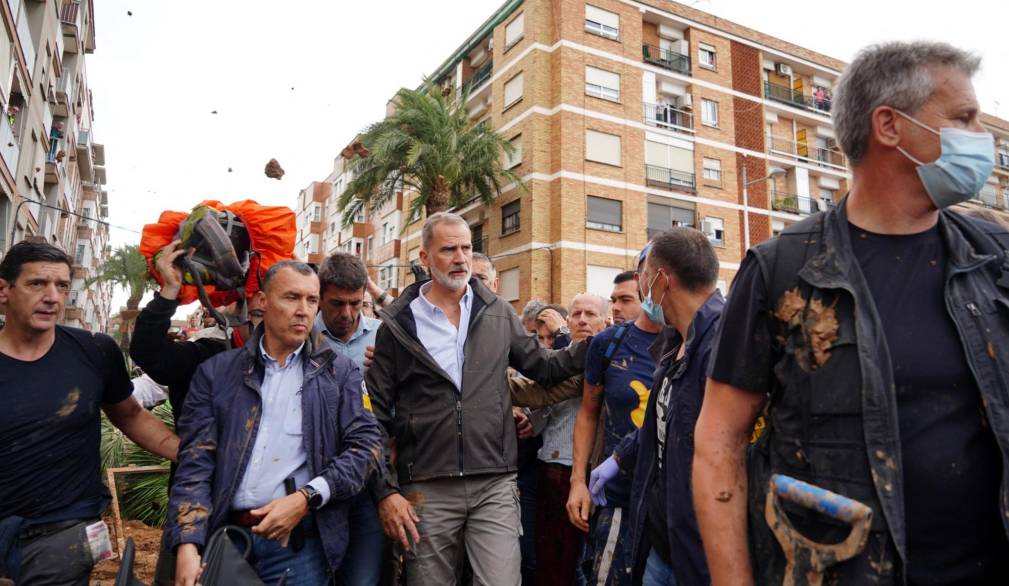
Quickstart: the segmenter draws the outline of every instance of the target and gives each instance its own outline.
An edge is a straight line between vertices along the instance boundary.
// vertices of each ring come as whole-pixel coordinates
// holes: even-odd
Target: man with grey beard
[[[585,342],[558,352],[544,349],[527,333],[512,307],[472,276],[472,250],[470,229],[464,219],[452,213],[435,213],[428,218],[423,226],[420,260],[429,269],[432,280],[409,286],[381,315],[383,323],[377,334],[374,360],[365,377],[375,415],[389,437],[391,458],[375,495],[385,533],[405,550],[405,571],[408,585],[453,586],[464,546],[476,583],[509,586],[520,585],[519,498],[516,484],[517,442],[505,369],[510,366],[544,386],[552,386],[584,369]]]

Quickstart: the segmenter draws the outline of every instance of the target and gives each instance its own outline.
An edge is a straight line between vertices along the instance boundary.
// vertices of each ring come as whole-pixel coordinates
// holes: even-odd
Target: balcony
[[[818,146],[811,146],[805,142],[797,142],[790,139],[771,135],[766,135],[767,152],[770,154],[801,161],[821,167],[843,171],[847,170],[847,161],[845,156],[837,150]]]
[[[996,154],[995,162],[996,161],[995,167],[996,171],[1001,171],[1001,172],[1009,174],[1009,152],[999,151]]]
[[[81,5],[79,1],[70,0],[64,3],[60,17],[66,52],[74,54],[79,53],[80,37],[80,31]]]
[[[657,166],[646,164],[646,184],[667,189],[683,190],[692,192],[696,191],[695,174]]]
[[[78,135],[78,139],[76,148],[77,154],[77,160],[80,177],[85,182],[93,182],[94,161],[92,151],[91,135],[89,130],[81,130]]]
[[[2,116],[2,121],[0,121],[0,155],[2,155],[3,161],[8,170],[11,177],[15,177],[19,156],[19,149],[18,142],[14,135],[14,131],[7,116]]]
[[[644,62],[672,71],[687,75],[691,75],[690,63],[690,57],[670,50],[664,49],[653,45],[643,44],[643,58]]]
[[[23,6],[17,18],[16,29],[18,42],[25,60],[25,62],[29,77],[33,77],[36,57],[33,40],[28,22],[26,13],[27,9]]]
[[[99,143],[92,143],[93,162],[94,166],[105,166],[105,156],[104,145]]]
[[[644,120],[646,124],[677,131],[683,131],[693,133],[694,126],[693,121],[693,115],[689,112],[674,107],[666,104],[652,104],[644,102]]]
[[[796,91],[788,87],[765,81],[764,86],[765,98],[787,104],[796,108],[811,110],[828,116],[831,109],[831,100],[828,96],[824,95],[820,97],[808,96],[799,91]]]
[[[463,88],[464,92],[468,91],[472,94],[475,90],[479,88],[491,78],[493,70],[493,61],[488,61],[488,62],[475,71],[470,79],[464,83]]]
[[[54,104],[54,115],[62,117],[69,117],[73,100],[73,72],[65,72],[57,84],[55,93],[56,100]]]
[[[789,194],[773,194],[772,205],[772,210],[787,212],[800,215],[808,215],[816,211],[817,205],[813,198]]]

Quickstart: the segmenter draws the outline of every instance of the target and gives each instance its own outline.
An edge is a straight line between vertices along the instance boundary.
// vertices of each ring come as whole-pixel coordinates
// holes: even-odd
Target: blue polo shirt
[[[363,372],[365,368],[364,365],[365,351],[368,346],[374,346],[377,330],[381,324],[381,320],[367,317],[359,313],[358,325],[346,343],[328,331],[320,311],[317,315],[315,326],[321,333],[333,350],[351,359],[359,368]]]

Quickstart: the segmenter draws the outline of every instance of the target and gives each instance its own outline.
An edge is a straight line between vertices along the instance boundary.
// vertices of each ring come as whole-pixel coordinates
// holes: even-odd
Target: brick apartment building
[[[474,247],[493,257],[501,278],[501,295],[519,307],[532,297],[561,302],[584,290],[608,295],[614,275],[633,266],[635,257],[651,235],[677,224],[696,227],[708,235],[721,261],[720,284],[724,292],[749,245],[763,241],[806,215],[833,205],[846,192],[850,176],[845,158],[835,144],[830,115],[831,89],[846,63],[686,6],[662,0],[512,0],[504,4],[430,76],[445,87],[470,90],[468,105],[473,121],[486,121],[515,145],[516,153],[507,163],[526,183],[527,191],[510,186],[492,206],[473,204],[459,210],[474,229]],[[404,194],[396,209],[383,210],[355,223],[354,234],[340,232],[334,206],[345,162],[338,156],[325,199],[318,217],[325,215],[316,255],[340,248],[363,255],[395,288],[413,281],[407,265],[419,255],[420,223],[412,222],[399,234],[411,194]],[[996,170],[976,205],[1009,209],[1009,122],[985,114],[983,122],[997,137]],[[384,232],[392,225],[395,237]]]
[[[92,93],[88,84],[86,55],[95,51],[94,10],[92,0],[10,0],[0,5],[0,106],[3,112],[0,128],[0,255],[21,239],[43,240],[61,248],[73,257],[72,285],[62,323],[95,331],[107,330],[112,288],[107,284],[84,285],[108,255],[108,226],[99,222],[109,217],[104,146],[94,141]]]

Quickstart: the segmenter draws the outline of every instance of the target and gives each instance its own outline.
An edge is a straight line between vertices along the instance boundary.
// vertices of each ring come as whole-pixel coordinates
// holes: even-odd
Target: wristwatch
[[[310,485],[307,485],[298,490],[300,493],[304,495],[307,500],[309,508],[312,510],[317,510],[322,506],[323,497],[320,492]]]
[[[570,335],[570,329],[565,325],[559,328],[555,331],[553,333],[554,337],[562,335]]]
[[[375,302],[379,305],[384,305],[389,296],[388,291],[384,290],[375,300]]]

